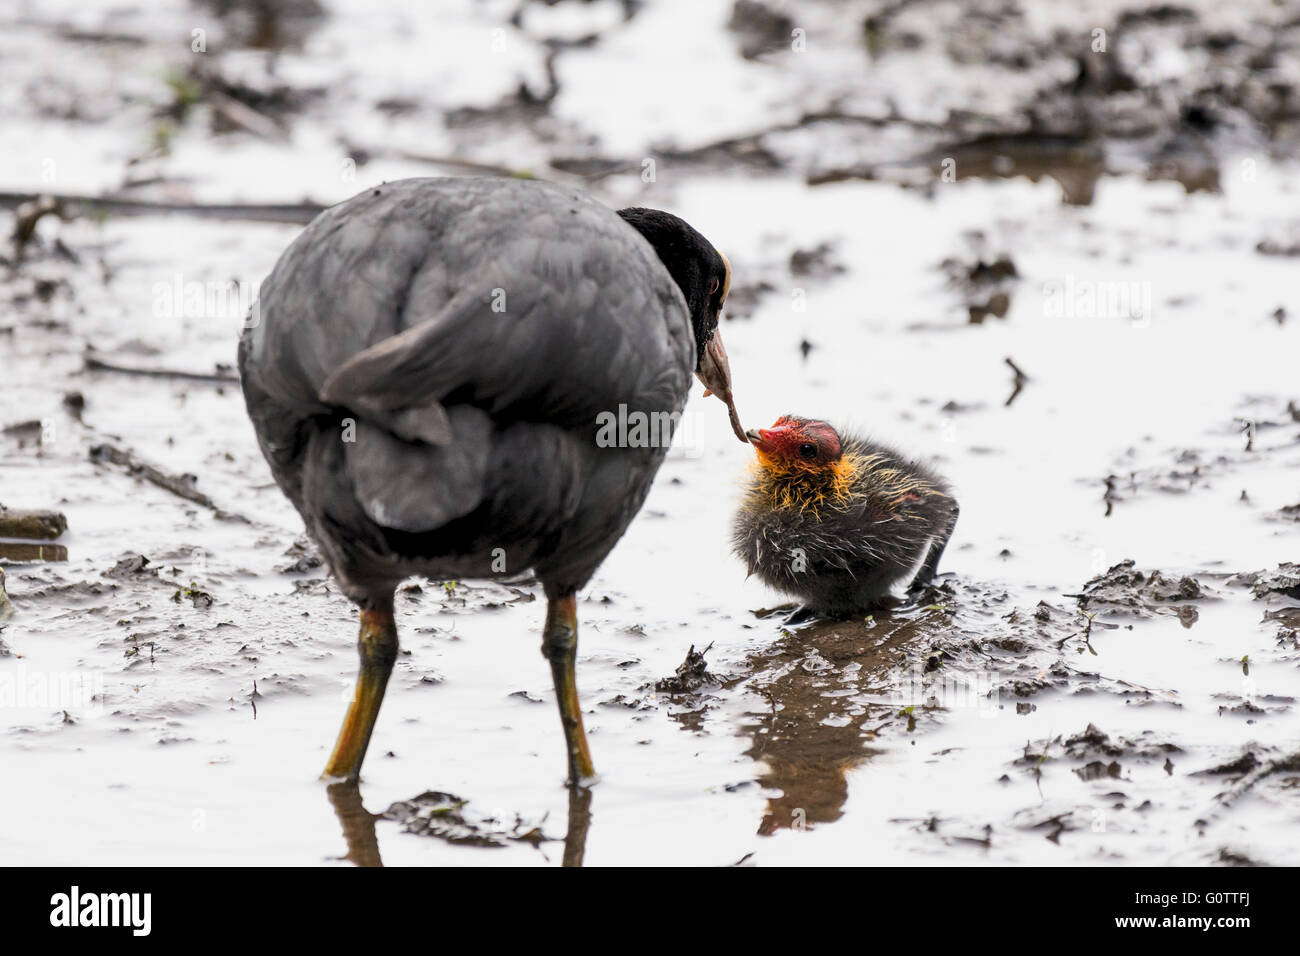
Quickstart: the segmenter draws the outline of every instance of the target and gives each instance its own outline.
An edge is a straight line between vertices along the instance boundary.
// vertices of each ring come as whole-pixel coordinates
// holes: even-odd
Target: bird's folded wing
[[[325,404],[353,410],[400,438],[421,441],[433,445],[443,445],[451,440],[451,429],[447,414],[439,401],[447,391],[446,368],[449,349],[444,340],[455,335],[483,306],[470,295],[464,292],[451,300],[434,318],[374,344],[352,357],[328,377],[321,389],[320,398]]]
[[[444,407],[448,399],[478,406],[499,420],[535,420],[571,427],[594,426],[597,414],[618,411],[619,404],[648,411],[672,411],[683,398],[689,377],[689,339],[680,296],[671,288],[643,277],[618,275],[619,262],[606,256],[583,256],[563,243],[532,252],[539,259],[521,264],[493,262],[479,274],[466,276],[461,290],[426,319],[418,321],[419,279],[413,282],[407,329],[357,352],[328,376],[319,395],[327,405],[350,408],[399,437],[439,445],[450,439]],[[495,296],[505,289],[504,309]],[[513,284],[501,276],[515,273]]]

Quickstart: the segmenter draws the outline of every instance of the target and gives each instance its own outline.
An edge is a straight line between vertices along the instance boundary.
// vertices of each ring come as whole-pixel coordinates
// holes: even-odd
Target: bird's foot
[[[786,626],[798,626],[808,624],[820,619],[822,616],[814,609],[806,605],[796,606],[786,618],[784,622]]]
[[[913,582],[907,589],[906,593],[907,605],[921,604],[929,594],[936,590],[931,583],[919,583]]]
[[[935,604],[944,603],[945,591],[944,585],[935,577],[928,578],[924,581],[915,580],[909,586],[906,592],[906,607],[922,607]]]

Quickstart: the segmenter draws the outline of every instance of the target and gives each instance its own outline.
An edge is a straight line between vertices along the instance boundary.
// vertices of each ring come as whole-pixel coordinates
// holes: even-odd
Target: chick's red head
[[[795,467],[811,470],[830,468],[840,461],[842,454],[841,440],[834,428],[826,422],[787,415],[778,419],[770,428],[750,430],[746,433],[762,464],[768,467],[790,468]]]

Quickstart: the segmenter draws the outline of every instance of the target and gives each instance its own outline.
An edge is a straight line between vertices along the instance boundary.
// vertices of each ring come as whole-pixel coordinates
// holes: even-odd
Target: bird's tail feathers
[[[383,527],[409,532],[429,532],[473,511],[483,501],[486,473],[491,449],[493,425],[486,413],[470,406],[456,406],[448,412],[439,405],[429,405],[400,413],[424,411],[426,417],[420,420],[414,414],[406,424],[435,424],[438,416],[445,427],[445,439],[437,443],[403,440],[389,421],[373,422],[367,418],[357,419],[349,442],[345,431],[345,464],[359,504],[371,519]]]

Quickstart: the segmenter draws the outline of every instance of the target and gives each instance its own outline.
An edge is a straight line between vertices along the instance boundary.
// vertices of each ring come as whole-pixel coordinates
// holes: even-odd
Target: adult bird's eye
[[[816,457],[817,453],[817,447],[812,443],[804,443],[799,446],[798,453],[802,458],[810,460]]]
[[[714,295],[717,291],[720,285],[720,280],[715,276],[711,281],[711,283],[708,292],[709,297],[710,296]]]

